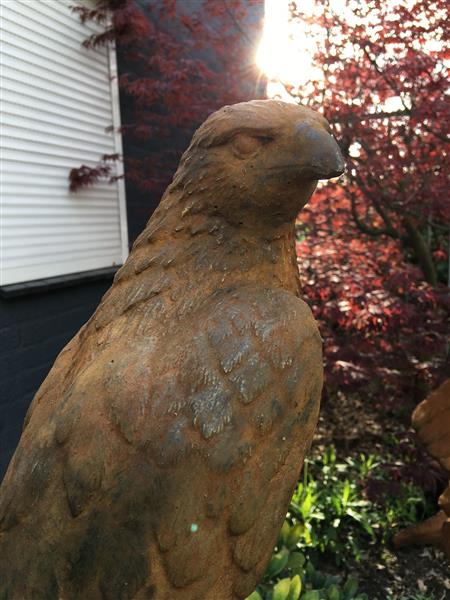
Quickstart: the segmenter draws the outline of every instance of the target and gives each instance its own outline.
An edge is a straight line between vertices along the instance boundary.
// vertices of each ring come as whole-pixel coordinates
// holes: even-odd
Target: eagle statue
[[[320,180],[340,176],[345,164],[325,118],[305,107],[273,100],[258,100],[224,107],[210,116],[198,129],[160,203],[92,317],[61,352],[29,408],[20,441],[3,482],[0,495],[0,600],[233,600],[247,597],[261,578],[277,538],[316,425],[322,384],[321,338],[309,308],[298,296],[293,222]]]

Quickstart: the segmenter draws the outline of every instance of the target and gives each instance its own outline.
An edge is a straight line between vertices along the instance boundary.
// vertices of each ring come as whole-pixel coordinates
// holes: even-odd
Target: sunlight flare
[[[255,57],[258,66],[268,79],[267,93],[269,97],[278,96],[285,100],[292,101],[291,97],[285,89],[286,85],[296,88],[307,86],[309,81],[322,79],[322,71],[314,65],[314,55],[317,49],[316,43],[322,32],[319,25],[315,28],[306,21],[298,18],[290,19],[289,0],[265,0],[265,14],[263,35]],[[317,9],[316,0],[301,0],[298,5],[305,17],[312,17]],[[330,5],[335,11],[349,13],[348,18],[352,18],[345,0],[330,0]]]
[[[289,0],[265,0],[265,15],[263,35],[256,56],[256,61],[260,69],[268,78],[271,85],[282,83],[297,86],[305,83],[314,76],[314,69],[312,65],[312,56],[315,48],[307,36],[306,24],[298,21],[290,21],[289,16]],[[313,10],[313,0],[302,3],[302,10]]]

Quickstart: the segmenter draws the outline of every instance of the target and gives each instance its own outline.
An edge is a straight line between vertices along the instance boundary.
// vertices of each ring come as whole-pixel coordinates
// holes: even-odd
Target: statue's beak
[[[343,173],[346,167],[344,159],[335,138],[318,124],[302,123],[297,126],[297,134],[301,144],[303,160],[302,169],[312,179],[319,180],[337,177]]]

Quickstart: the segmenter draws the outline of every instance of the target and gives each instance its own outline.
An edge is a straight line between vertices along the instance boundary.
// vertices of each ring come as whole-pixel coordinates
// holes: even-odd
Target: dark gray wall
[[[111,284],[112,276],[109,280],[81,283],[74,286],[0,300],[0,476],[2,477],[19,439],[23,420],[30,402],[38,388],[50,369],[56,357],[60,351],[92,314],[104,293]]]

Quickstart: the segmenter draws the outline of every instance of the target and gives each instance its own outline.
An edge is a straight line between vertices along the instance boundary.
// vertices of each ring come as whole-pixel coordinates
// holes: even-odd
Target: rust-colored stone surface
[[[343,159],[324,119],[309,109],[270,100],[239,104],[219,110],[199,128],[161,202],[92,318],[63,350],[37,394],[28,413],[21,440],[2,485],[0,505],[0,577],[3,599],[114,600],[124,599],[191,600],[240,600],[251,592],[262,575],[281,526],[317,421],[322,380],[321,339],[308,306],[297,297],[296,255],[294,249],[294,218],[313,193],[318,179],[339,175],[344,169]]]
[[[418,436],[426,446],[429,453],[440,462],[443,467],[450,473],[450,379],[448,379],[436,390],[417,406],[412,415],[412,424],[416,428]],[[394,544],[397,548],[414,544],[437,544],[441,546],[450,561],[450,483],[439,499],[439,506],[441,510],[435,515],[422,523],[409,527],[394,536]]]

